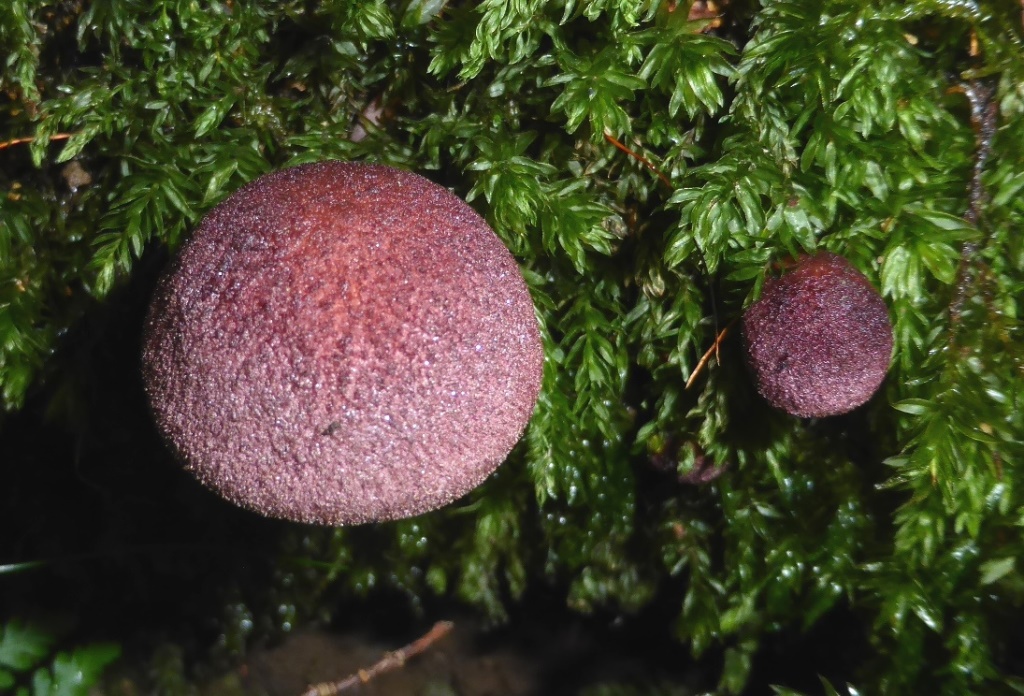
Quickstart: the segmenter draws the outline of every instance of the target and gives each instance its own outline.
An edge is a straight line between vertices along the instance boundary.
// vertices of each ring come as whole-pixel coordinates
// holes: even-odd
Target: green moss
[[[1012,647],[1021,633],[1006,621],[1024,602],[1021,462],[1024,404],[1020,297],[1024,297],[1024,149],[1024,39],[1018,2],[728,2],[722,27],[686,20],[688,4],[623,0],[539,2],[254,2],[7,0],[0,10],[0,140],[34,139],[0,149],[0,387],[9,419],[36,393],[36,407],[63,414],[68,398],[88,412],[97,392],[59,388],[68,332],[119,299],[116,292],[155,268],[142,260],[178,246],[205,211],[243,183],[273,168],[327,158],[374,160],[418,170],[471,201],[520,260],[538,308],[547,355],[544,390],[525,440],[503,469],[465,503],[414,521],[332,534],[291,528],[282,555],[302,568],[303,607],[385,586],[414,597],[444,592],[477,603],[497,617],[534,586],[558,587],[573,608],[637,612],[659,597],[674,597],[677,638],[721,675],[722,691],[739,692],[777,636],[825,625],[838,613],[853,616],[867,646],[825,676],[862,685],[866,693],[979,693],[1021,684],[1023,668]],[[773,261],[822,248],[844,255],[882,291],[895,323],[895,361],[882,393],[855,414],[833,421],[801,421],[779,415],[756,399],[731,333],[689,389],[684,385],[715,338],[756,297]],[[965,221],[976,143],[968,101],[957,86],[967,79],[994,83],[999,125],[982,179],[988,192],[976,224]],[[726,471],[709,483],[692,487],[650,465],[682,453],[684,475],[697,452]],[[48,556],[52,547],[30,534],[14,561]],[[117,471],[140,455],[114,448],[99,471]],[[121,519],[107,534],[129,536],[132,521]],[[88,183],[62,169],[71,161],[88,173]]]

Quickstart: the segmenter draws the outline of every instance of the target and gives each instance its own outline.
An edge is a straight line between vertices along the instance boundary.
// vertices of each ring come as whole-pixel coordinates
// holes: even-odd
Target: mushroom
[[[890,363],[893,344],[892,326],[885,303],[866,278],[845,259],[832,253],[822,252],[799,260],[789,272],[776,279],[767,280],[761,297],[743,315],[743,331],[747,361],[759,392],[774,407],[799,417],[822,417],[846,413],[863,404],[876,392],[884,379]]]
[[[310,523],[345,525],[410,517],[448,504],[475,488],[505,460],[526,427],[540,389],[543,352],[532,300],[514,259],[485,221],[458,197],[421,176],[387,166],[331,161],[288,168],[259,178],[234,193],[206,216],[158,285],[146,320],[142,357],[145,386],[157,426],[198,480],[233,503],[269,516]]]

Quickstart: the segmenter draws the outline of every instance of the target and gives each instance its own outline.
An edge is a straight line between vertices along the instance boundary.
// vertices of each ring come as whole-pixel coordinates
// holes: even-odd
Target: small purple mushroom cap
[[[522,435],[538,397],[544,356],[532,300],[514,259],[482,218],[458,197],[421,176],[382,165],[322,161],[265,175],[237,191],[207,215],[158,286],[146,323],[142,360],[146,389],[158,428],[198,480],[230,501],[265,515],[309,523],[344,525],[409,517],[443,506],[471,491],[499,466]]]
[[[788,272],[776,279],[767,279],[761,298],[744,313],[743,330],[748,364],[760,393],[774,407],[799,417],[822,417],[846,413],[866,402],[881,385],[889,367],[893,345],[892,325],[885,302],[867,279],[844,258],[826,252],[803,258]]]

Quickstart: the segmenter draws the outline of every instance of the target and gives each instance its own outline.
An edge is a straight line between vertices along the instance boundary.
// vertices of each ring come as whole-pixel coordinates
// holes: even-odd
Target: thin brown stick
[[[721,343],[727,335],[731,328],[735,324],[735,320],[719,332],[713,344],[704,354],[687,381],[684,389],[689,389],[698,376],[703,370],[713,354],[720,363],[719,349]]]
[[[992,150],[992,142],[996,133],[999,112],[996,100],[994,83],[972,80],[958,86],[955,90],[964,93],[969,102],[971,110],[971,124],[975,132],[976,146],[971,178],[968,187],[968,208],[963,218],[972,226],[980,227],[983,221],[983,210],[988,202],[988,195],[983,182],[983,175]],[[955,293],[950,308],[951,321],[954,325],[959,323],[961,312],[975,280],[974,260],[979,248],[979,242],[967,240],[962,247]]]
[[[36,140],[36,136],[28,136],[0,142],[0,151],[20,144],[30,143]],[[68,139],[74,135],[73,133],[58,133],[49,137],[50,141],[56,141]]]
[[[636,159],[644,165],[651,171],[656,174],[663,183],[670,188],[674,188],[670,179],[663,173],[651,162],[641,155],[635,152],[626,146],[606,131],[603,138],[621,151]]]
[[[309,686],[302,696],[334,696],[345,691],[367,683],[379,675],[402,667],[407,660],[427,650],[436,642],[448,634],[453,629],[454,625],[451,621],[439,621],[423,636],[406,646],[396,651],[386,653],[382,659],[372,666],[366,669],[360,669],[355,673],[344,679],[336,682],[324,682]]]

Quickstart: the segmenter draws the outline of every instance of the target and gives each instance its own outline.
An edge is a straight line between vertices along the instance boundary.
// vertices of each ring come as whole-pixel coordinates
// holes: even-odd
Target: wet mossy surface
[[[7,636],[45,635],[36,665],[56,668],[58,654],[94,656],[97,670],[116,644],[124,665],[177,664],[193,682],[231,673],[252,650],[313,626],[336,628],[381,597],[424,622],[380,643],[398,646],[455,604],[513,632],[532,614],[596,627],[643,626],[655,663],[681,652],[700,676],[698,687],[724,693],[768,693],[772,684],[816,694],[853,685],[862,693],[1004,693],[1021,688],[1022,537],[1022,357],[1024,110],[1024,41],[1019,2],[721,2],[722,18],[689,22],[688,3],[574,2],[108,2],[9,0],[0,7],[0,282],[0,621]],[[138,373],[142,320],[157,276],[205,214],[233,191],[268,171],[327,159],[378,162],[418,172],[469,202],[495,231],[520,266],[536,308],[546,357],[541,395],[523,439],[482,487],[438,512],[395,523],[330,529],[267,520],[224,503],[181,469],[151,423]],[[879,291],[893,321],[894,359],[881,390],[862,407],[832,418],[794,419],[763,402],[748,372],[736,323],[786,259],[824,250],[844,257]],[[35,633],[10,629],[48,615],[61,620]],[[29,684],[32,666],[17,671],[18,684]]]

